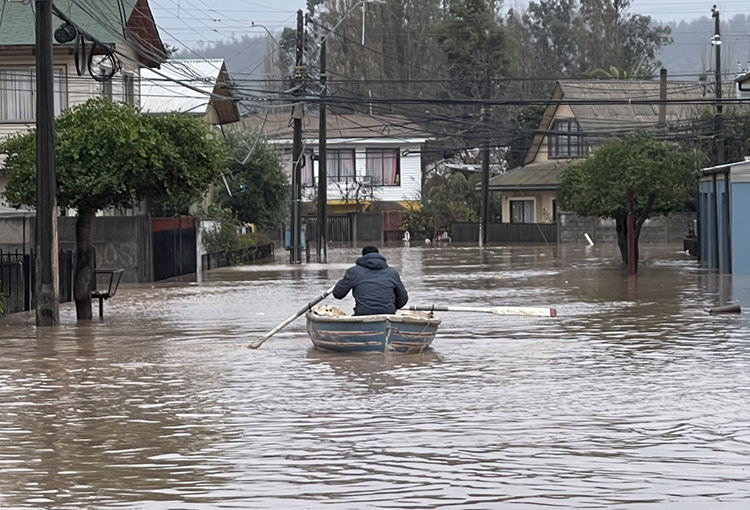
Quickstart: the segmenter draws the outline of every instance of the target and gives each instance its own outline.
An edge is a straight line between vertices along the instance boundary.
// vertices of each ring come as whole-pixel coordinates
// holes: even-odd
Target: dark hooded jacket
[[[343,277],[336,285],[333,292],[333,296],[338,299],[343,299],[351,289],[356,302],[353,315],[395,314],[396,310],[403,307],[408,302],[408,295],[396,269],[389,267],[384,257],[379,253],[369,253],[357,259],[356,265],[348,269]]]

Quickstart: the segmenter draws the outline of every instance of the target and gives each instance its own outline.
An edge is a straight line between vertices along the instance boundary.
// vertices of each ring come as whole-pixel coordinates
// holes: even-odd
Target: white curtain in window
[[[329,149],[327,152],[327,173],[330,181],[349,182],[354,181],[355,173],[355,165],[354,150],[343,149],[339,150],[333,150]]]
[[[13,121],[35,121],[36,101],[36,77],[34,68],[0,68],[0,120]],[[60,115],[64,106],[64,70],[56,67],[53,71],[54,79],[53,83],[54,111],[56,116]]]
[[[30,69],[16,68],[13,69],[7,68],[5,69],[0,69],[0,120],[14,120],[25,121],[34,119],[33,82],[33,75]]]
[[[398,151],[394,149],[367,149],[366,168],[366,173],[370,178],[371,182],[376,185],[398,185]]]

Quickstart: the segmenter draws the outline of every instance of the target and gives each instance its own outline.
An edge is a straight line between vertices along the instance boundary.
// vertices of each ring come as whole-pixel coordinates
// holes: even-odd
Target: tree
[[[223,207],[231,209],[239,221],[267,225],[279,225],[286,219],[288,212],[289,198],[291,194],[287,176],[282,169],[281,154],[262,134],[256,131],[244,129],[232,129],[225,131],[230,157],[226,165],[226,186],[221,189],[218,200]]]
[[[495,14],[486,0],[456,0],[451,2],[446,17],[434,30],[435,37],[448,61],[448,69],[453,85],[453,92],[456,96],[481,99],[489,97],[492,92],[491,80],[506,73],[509,65],[507,43],[504,29],[495,18]]]
[[[627,264],[627,195],[629,190],[633,191],[635,199],[635,225],[636,265],[638,258],[638,241],[643,224],[647,218],[683,209],[697,185],[696,172],[698,163],[693,152],[684,150],[670,143],[659,141],[649,136],[632,135],[624,139],[612,138],[603,145],[591,156],[582,162],[567,168],[560,177],[557,199],[562,209],[584,216],[597,216],[615,220],[619,246],[623,262]]]
[[[458,171],[448,176],[438,175],[433,176],[425,186],[426,194],[422,201],[421,208],[409,211],[403,221],[402,230],[407,231],[416,239],[427,237],[433,238],[444,231],[450,232],[452,223],[461,222],[475,222],[479,220],[481,196],[476,187],[481,181],[480,173],[472,173],[468,178]],[[492,197],[490,205],[490,211],[491,217],[498,218],[501,210],[501,204],[498,197]]]
[[[522,73],[523,77],[536,78],[576,77],[596,69],[609,69],[613,66],[618,69],[629,70],[640,64],[643,70],[658,68],[661,64],[656,57],[660,50],[672,42],[670,26],[653,25],[651,17],[629,12],[631,0],[542,0],[538,2],[530,2],[526,12],[508,11],[507,24],[527,64]]]
[[[213,138],[211,128],[197,119],[176,114],[165,117],[144,117],[134,108],[123,103],[112,103],[98,97],[65,111],[56,121],[57,201],[59,206],[76,210],[76,263],[74,292],[78,320],[92,319],[91,294],[93,271],[92,229],[96,213],[106,207],[131,206],[142,199],[163,200],[165,204],[180,203],[205,191],[218,176],[224,156],[222,145]],[[6,153],[5,170],[8,180],[5,195],[13,203],[35,206],[36,200],[36,132],[32,130],[11,136],[0,144],[0,152]]]

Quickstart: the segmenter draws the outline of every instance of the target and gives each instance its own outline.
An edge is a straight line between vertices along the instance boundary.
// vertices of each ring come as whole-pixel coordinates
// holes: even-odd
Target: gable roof
[[[633,132],[656,131],[659,120],[659,104],[576,104],[575,101],[638,100],[651,100],[658,101],[660,97],[660,82],[656,80],[562,80],[557,83],[552,95],[552,101],[571,101],[569,106],[591,145],[595,147],[611,136],[624,135]],[[714,83],[695,81],[667,81],[667,100],[696,100],[715,97]],[[666,125],[673,128],[684,126],[699,115],[700,105],[671,103],[666,106]],[[559,104],[552,104],[547,107],[539,128],[542,133],[536,134],[523,164],[531,163],[538,152],[545,136],[544,131],[550,131]],[[735,85],[731,82],[722,88],[724,97],[732,97]]]
[[[149,69],[144,69],[141,74],[141,108],[144,113],[161,114],[176,112],[201,116],[208,114],[210,108],[214,109],[220,125],[239,121],[239,114],[236,102],[231,100],[230,81],[223,59],[213,59],[211,60],[169,60],[161,66],[158,73]],[[223,100],[215,96],[222,96],[228,99]],[[186,87],[184,83],[193,88]]]
[[[571,159],[569,160],[552,160],[541,163],[535,163],[522,167],[518,167],[508,172],[492,178],[489,182],[489,191],[513,191],[517,190],[532,191],[556,190],[558,186],[559,177],[563,170],[572,164],[581,160]]]
[[[79,8],[80,3],[70,0],[55,0],[54,5],[64,13],[87,33],[104,43],[115,44],[122,38],[129,44],[138,56],[140,63],[147,66],[156,67],[167,58],[147,0],[96,0]],[[0,48],[18,46],[36,46],[34,2],[12,2],[0,0]],[[53,31],[63,23],[53,13]],[[74,46],[74,42],[63,44],[52,41],[55,47]]]
[[[401,116],[393,115],[346,115],[328,114],[326,118],[326,139],[349,139],[353,140],[370,139],[393,139],[420,143],[430,138],[429,134],[423,131],[420,126]],[[243,124],[249,127],[261,128],[269,140],[291,140],[293,136],[293,124],[291,120],[291,112],[287,110],[276,110],[268,113],[247,115],[243,120]],[[303,136],[307,139],[319,139],[319,123],[318,116],[314,114],[306,114],[303,123]]]

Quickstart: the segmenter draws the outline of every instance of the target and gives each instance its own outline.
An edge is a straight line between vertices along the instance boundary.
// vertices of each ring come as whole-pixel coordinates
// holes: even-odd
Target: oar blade
[[[491,307],[488,311],[496,315],[507,316],[517,316],[540,317],[556,317],[557,313],[554,308],[538,307]]]

